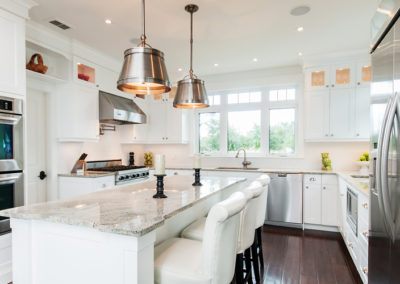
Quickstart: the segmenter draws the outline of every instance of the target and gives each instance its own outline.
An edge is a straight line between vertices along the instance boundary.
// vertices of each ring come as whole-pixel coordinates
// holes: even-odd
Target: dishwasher
[[[271,181],[269,185],[267,203],[267,207],[265,223],[274,225],[293,226],[302,225],[303,219],[302,205],[303,203],[302,174],[296,174],[278,173],[276,174],[269,174]]]

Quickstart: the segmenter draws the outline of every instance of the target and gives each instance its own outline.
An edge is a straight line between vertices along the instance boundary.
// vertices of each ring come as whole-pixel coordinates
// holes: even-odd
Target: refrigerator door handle
[[[382,148],[387,121],[388,115],[390,110],[392,106],[393,96],[392,96],[388,98],[388,100],[383,118],[381,127],[378,139],[378,148],[374,176],[375,174],[375,191],[377,192],[378,200],[378,206],[381,216],[383,216],[384,228],[385,228],[388,235],[389,235],[389,225],[385,223],[387,223],[385,214],[384,210],[384,206],[382,198],[382,189],[381,182],[382,178],[381,175],[382,153]]]
[[[395,92],[391,105],[384,130],[383,141],[382,146],[380,171],[381,181],[381,190],[384,213],[385,220],[389,230],[389,235],[393,242],[395,239],[395,225],[390,201],[388,181],[388,162],[389,156],[390,138],[392,129],[394,125],[394,120],[397,119],[399,123],[398,99],[397,94]]]

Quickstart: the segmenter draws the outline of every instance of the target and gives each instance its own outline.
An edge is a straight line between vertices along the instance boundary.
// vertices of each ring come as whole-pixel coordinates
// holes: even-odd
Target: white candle
[[[194,154],[194,168],[196,169],[200,169],[201,167],[201,154]]]
[[[165,173],[165,155],[155,155],[155,175],[164,175]]]

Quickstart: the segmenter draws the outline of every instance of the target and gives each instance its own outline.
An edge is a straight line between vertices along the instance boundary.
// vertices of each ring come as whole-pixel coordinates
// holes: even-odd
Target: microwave
[[[347,190],[347,196],[346,215],[346,219],[348,224],[353,232],[354,232],[355,236],[357,236],[358,228],[358,196],[353,190],[348,187]]]

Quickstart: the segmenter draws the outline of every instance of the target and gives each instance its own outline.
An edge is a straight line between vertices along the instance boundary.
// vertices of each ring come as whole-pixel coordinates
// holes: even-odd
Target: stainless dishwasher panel
[[[300,224],[303,222],[302,205],[302,174],[285,174],[269,174],[271,181],[269,185],[267,204],[266,218],[265,223],[281,223],[279,222]]]

